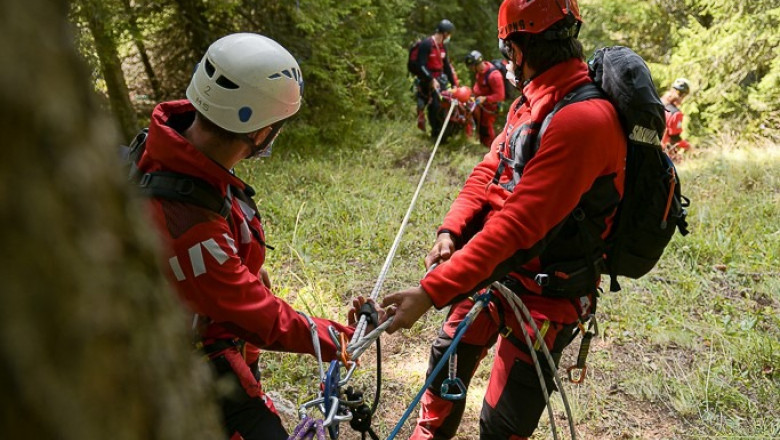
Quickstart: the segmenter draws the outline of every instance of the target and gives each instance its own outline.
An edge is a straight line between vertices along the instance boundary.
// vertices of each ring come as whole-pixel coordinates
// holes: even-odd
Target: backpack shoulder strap
[[[676,113],[680,111],[678,107],[671,103],[669,103],[664,106],[664,107],[666,111],[672,114]]]
[[[156,172],[142,173],[138,167],[138,163],[144,154],[148,132],[148,128],[143,128],[135,137],[128,147],[121,147],[120,156],[129,168],[128,173],[129,182],[137,182],[141,194],[145,196],[179,201],[202,207],[219,214],[226,219],[230,213],[232,202],[231,188],[229,186],[227,197],[223,197],[219,191],[204,180],[188,175],[172,172]]]
[[[231,208],[231,190],[228,186],[228,195],[224,197],[211,185],[202,179],[178,173],[158,171],[143,174],[139,182],[139,186],[142,195],[187,203],[208,209],[219,214],[225,219],[229,216]]]
[[[138,181],[140,174],[138,167],[138,163],[145,150],[146,139],[148,134],[148,128],[144,128],[134,137],[129,146],[121,146],[120,151],[120,156],[124,164],[127,164],[128,178],[131,181]]]
[[[491,62],[489,62],[490,66],[488,70],[484,73],[482,80],[484,86],[487,86],[489,83],[489,78],[490,76],[493,72],[498,70],[498,68]]]
[[[535,154],[538,150],[540,146],[541,139],[555,114],[564,107],[570,104],[584,101],[592,99],[606,99],[605,94],[593,83],[587,83],[577,88],[568,94],[555,105],[553,109],[544,119],[539,130],[534,143],[533,153]]]

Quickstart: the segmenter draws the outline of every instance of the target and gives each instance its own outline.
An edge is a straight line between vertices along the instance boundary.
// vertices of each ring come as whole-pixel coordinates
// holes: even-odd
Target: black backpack
[[[518,91],[514,85],[510,81],[506,79],[507,70],[507,66],[502,59],[495,59],[490,61],[494,68],[501,73],[504,83],[504,91],[505,89],[504,101],[514,101],[518,95]]]
[[[407,69],[410,74],[417,76],[422,75],[421,71],[418,64],[419,47],[423,39],[418,39],[411,44],[408,50],[408,54]]]
[[[137,165],[145,150],[148,131],[145,127],[135,137],[129,146],[120,146],[120,155],[127,168],[129,182],[136,184],[142,195],[148,197],[155,197],[184,202],[205,208],[218,213],[225,219],[230,214],[231,206],[230,193],[227,198],[222,196],[216,188],[201,179],[183,174],[163,171],[146,173],[141,173]]]
[[[616,277],[623,276],[635,279],[642,277],[656,265],[677,229],[684,236],[688,234],[686,218],[689,199],[681,195],[680,181],[673,163],[661,148],[660,141],[665,128],[665,109],[656,91],[649,69],[641,57],[626,47],[614,46],[597,50],[588,66],[594,84],[587,84],[568,94],[545,118],[536,139],[535,149],[555,113],[568,104],[596,98],[608,99],[616,109],[627,137],[627,154],[625,176],[624,195],[618,206],[610,235],[603,241],[598,237],[590,237],[584,227],[580,229],[595,248],[604,250],[606,271],[611,277],[610,291],[621,290]],[[587,255],[595,255],[594,251],[586,249]]]

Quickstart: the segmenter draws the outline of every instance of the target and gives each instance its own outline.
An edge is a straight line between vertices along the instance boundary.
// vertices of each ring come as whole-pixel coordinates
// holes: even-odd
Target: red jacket
[[[445,218],[441,228],[451,231],[456,237],[461,236],[477,222],[479,231],[447,260],[421,279],[421,285],[439,308],[513,272],[518,266],[531,271],[539,271],[543,263],[552,263],[561,252],[582,255],[579,243],[567,242],[560,228],[583,197],[594,195],[593,191],[601,191],[592,198],[606,214],[601,224],[601,236],[607,235],[618,200],[622,197],[626,154],[626,140],[615,110],[606,100],[596,99],[566,105],[556,114],[543,136],[538,152],[528,161],[516,186],[510,191],[512,179],[519,178],[511,167],[504,167],[497,184],[492,182],[501,162],[499,155],[518,158],[523,152],[514,150],[513,139],[519,139],[536,129],[557,102],[575,88],[590,81],[585,63],[574,59],[552,67],[529,82],[523,89],[523,95],[512,105],[505,128],[492,144],[491,150],[475,168]],[[547,313],[548,318],[561,322],[571,318],[555,315],[563,312],[554,298],[533,295],[525,303]],[[540,287],[527,277],[517,276],[529,291],[539,293]],[[486,208],[488,212],[485,221],[477,220]],[[557,254],[551,252],[554,244]]]
[[[677,144],[681,149],[686,149],[691,145],[680,137],[683,131],[683,120],[684,116],[677,106],[670,103],[665,106],[666,125],[664,135],[661,142],[664,147],[668,146],[670,144]]]
[[[486,103],[497,103],[503,101],[505,97],[504,79],[502,76],[501,71],[494,67],[492,63],[484,60],[482,64],[485,68],[484,72],[477,72],[473,89],[474,96],[486,96]]]
[[[258,274],[265,260],[264,232],[259,217],[250,206],[234,197],[228,220],[216,213],[193,205],[162,199],[151,199],[151,211],[163,235],[165,269],[175,288],[194,313],[208,317],[211,321],[202,333],[204,339],[227,339],[240,338],[257,347],[280,351],[314,354],[310,330],[306,320],[289,305],[266,288]],[[145,152],[138,166],[144,172],[165,170],[190,175],[204,180],[226,195],[228,186],[244,190],[247,185],[233,174],[201,153],[180,134],[194,119],[194,108],[187,100],[159,104],[153,111]],[[330,325],[352,337],[352,329],[331,321],[313,318],[317,324],[323,355],[327,359],[334,358],[336,349],[326,331]]]
[[[432,36],[421,41],[418,48],[417,62],[419,70],[421,74],[420,79],[421,81],[425,80],[429,81],[442,75],[446,75],[452,86],[457,86],[459,82],[456,72],[452,67],[448,57],[446,48],[444,44],[437,44]]]

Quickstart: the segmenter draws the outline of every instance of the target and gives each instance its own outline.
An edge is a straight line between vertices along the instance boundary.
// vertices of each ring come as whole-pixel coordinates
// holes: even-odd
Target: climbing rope
[[[526,343],[533,361],[545,400],[554,440],[558,438],[554,415],[549,394],[539,360],[528,332],[523,322],[528,322],[534,332],[537,340],[550,369],[551,374],[561,396],[565,409],[570,429],[571,439],[576,440],[576,430],[568,399],[557,371],[557,367],[538,328],[529,311],[517,294],[499,282],[494,282],[491,286],[495,288],[506,299],[513,311],[521,329]],[[521,310],[525,320],[520,314]]]
[[[302,405],[299,411],[301,421],[289,440],[315,439],[325,440],[324,430],[328,427],[332,440],[338,438],[338,423],[349,420],[351,427],[361,433],[363,440],[369,435],[374,440],[380,440],[371,427],[371,419],[378,405],[381,386],[380,335],[392,324],[393,316],[366,334],[370,314],[362,312],[350,343],[330,326],[328,331],[340,354],[340,361],[332,361],[327,375],[323,370],[315,322],[308,318],[320,367],[320,376],[324,389],[318,398]],[[475,304],[458,326],[452,342],[386,440],[393,440],[421,399],[424,393],[447,362],[450,364],[449,380],[458,393],[452,393],[452,399],[465,397],[465,388],[459,383],[453,370],[454,353],[462,337],[476,317],[489,302],[494,287],[506,298],[519,323],[528,322],[538,341],[543,341],[543,337],[521,299],[512,291],[496,281],[486,291],[475,298]],[[378,297],[391,265],[442,138],[456,106],[451,105],[423,173],[369,298],[375,301]],[[357,360],[374,341],[377,345],[377,388],[371,409],[363,401],[362,392],[354,391],[350,386],[343,394],[341,388],[348,383],[357,366]],[[545,399],[554,439],[558,438],[550,397],[538,357],[527,329],[521,324],[521,328],[535,367]],[[557,367],[545,343],[540,343],[542,351],[549,366],[556,385],[560,391],[569,422],[571,438],[576,440],[576,433],[569,403],[560,379],[556,373]],[[305,414],[309,407],[317,407],[326,415],[326,420],[316,420]],[[348,370],[344,380],[340,378],[338,365],[345,366]],[[342,393],[346,399],[339,400]]]
[[[326,440],[325,429],[323,425],[323,421],[319,419],[316,419],[306,416],[296,427],[292,434],[287,440]]]
[[[399,433],[405,422],[421,399],[425,391],[433,382],[437,375],[448,361],[449,357],[453,354],[464,334],[481,310],[489,303],[491,294],[489,289],[475,298],[475,303],[457,327],[452,341],[450,345],[443,355],[441,359],[434,368],[428,378],[386,440],[392,440]]]
[[[418,183],[417,187],[388,254],[370,296],[371,300],[376,300],[382,287],[401,240],[403,234],[420,193],[442,138],[456,105],[451,105],[438,136],[423,173]],[[357,324],[356,329],[351,340],[349,351],[354,351],[357,344],[363,336],[367,327],[366,319],[363,315]]]

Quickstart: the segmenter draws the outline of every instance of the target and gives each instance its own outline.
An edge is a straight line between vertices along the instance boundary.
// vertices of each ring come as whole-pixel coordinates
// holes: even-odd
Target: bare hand
[[[453,240],[451,234],[445,232],[438,235],[434,245],[425,259],[425,263],[426,269],[429,269],[432,264],[447,261],[455,250],[455,245]]]
[[[261,267],[258,273],[258,277],[262,282],[268,289],[271,289],[271,284],[270,279],[268,273],[266,269]]]
[[[385,311],[380,307],[378,307],[373,299],[367,299],[361,296],[359,296],[352,300],[352,306],[348,312],[348,325],[351,327],[355,327],[360,318],[361,309],[365,303],[373,304],[378,314],[377,319],[378,323],[384,321],[385,315]],[[367,328],[369,331],[374,329],[374,325],[369,320]]]
[[[392,323],[386,330],[389,335],[400,329],[409,329],[433,304],[431,298],[420,286],[412,288],[385,296],[382,302],[381,306],[385,308],[388,316],[393,315],[394,319]]]
[[[434,79],[433,79],[431,83],[432,87],[437,91],[441,89],[441,86],[438,80]]]

